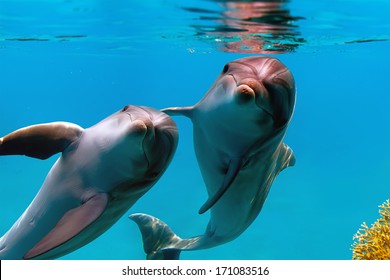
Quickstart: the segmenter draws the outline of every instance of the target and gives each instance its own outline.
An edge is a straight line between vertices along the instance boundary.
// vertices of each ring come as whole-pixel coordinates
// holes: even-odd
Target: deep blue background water
[[[291,26],[296,44],[292,50],[274,55],[290,68],[296,80],[298,92],[296,110],[284,141],[296,152],[297,166],[284,170],[276,180],[260,215],[244,234],[230,243],[207,250],[182,253],[182,259],[350,259],[352,239],[363,220],[370,224],[378,218],[378,205],[390,198],[390,121],[389,117],[390,91],[389,75],[390,25],[387,13],[390,9],[390,2],[384,0],[364,1],[290,1],[285,6],[295,18]],[[127,104],[134,104],[160,108],[195,104],[206,92],[227,61],[258,53],[222,52],[216,35],[197,34],[196,26],[211,28],[216,22],[201,18],[204,12],[186,10],[182,7],[195,7],[215,11],[221,10],[221,3],[209,1],[100,1],[0,1],[0,134],[4,135],[18,128],[37,123],[65,120],[87,128]],[[68,255],[62,259],[143,259],[144,255],[139,230],[127,217],[129,213],[142,212],[156,216],[167,222],[179,236],[188,237],[204,233],[209,214],[198,215],[197,211],[207,198],[206,192],[193,151],[191,122],[183,118],[175,118],[180,132],[180,141],[174,160],[160,181],[106,233],[88,245]],[[57,156],[45,161],[16,156],[0,157],[0,236],[7,231],[32,200]]]

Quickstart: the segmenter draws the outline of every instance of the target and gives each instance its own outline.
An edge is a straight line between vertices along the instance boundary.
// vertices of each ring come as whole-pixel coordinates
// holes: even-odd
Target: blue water
[[[280,59],[294,74],[298,91],[296,109],[284,141],[294,150],[297,160],[296,166],[283,171],[275,181],[262,211],[253,224],[236,240],[212,249],[182,253],[182,259],[351,259],[352,237],[364,221],[371,225],[378,217],[378,206],[390,197],[390,86],[389,79],[390,21],[388,15],[390,2],[385,0],[351,0],[291,1],[281,4],[279,16],[251,20],[260,31],[253,32],[235,15],[229,18],[229,11],[237,11],[238,4],[233,8],[223,1],[168,0],[140,1],[0,0],[0,134],[4,135],[18,128],[33,124],[62,120],[88,127],[128,104],[143,105],[160,109],[165,107],[193,105],[206,93],[226,62],[249,55],[271,55]],[[126,217],[131,213],[142,212],[156,216],[167,222],[179,236],[188,237],[203,233],[208,221],[208,214],[198,215],[197,210],[208,199],[193,150],[191,122],[184,118],[175,118],[180,134],[179,146],[173,161],[160,181],[108,231],[96,240],[61,259],[144,259],[141,237],[137,226]],[[0,157],[0,236],[8,230],[32,200],[57,156],[44,161],[20,156]],[[254,43],[255,48],[239,43],[247,41]]]

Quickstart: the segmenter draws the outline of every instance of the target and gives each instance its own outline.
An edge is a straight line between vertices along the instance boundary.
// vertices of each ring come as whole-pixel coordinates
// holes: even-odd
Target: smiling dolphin
[[[134,214],[129,217],[138,224],[142,234],[145,251],[148,259],[178,259],[181,250],[189,250],[204,249],[225,243],[238,237],[255,219],[263,206],[273,181],[284,168],[294,165],[296,159],[291,149],[282,142],[294,110],[296,93],[294,79],[289,70],[275,58],[267,57],[249,57],[230,62],[224,67],[222,72],[205,96],[194,106],[169,108],[162,111],[170,115],[183,115],[192,119],[195,150],[198,162],[208,192],[209,198],[199,211],[200,215],[211,208],[211,217],[204,235],[186,239],[180,238],[161,220],[146,214]]]
[[[24,155],[45,160],[56,153],[63,152],[51,169],[37,195],[26,210],[6,234],[0,238],[0,259],[53,259],[74,251],[98,237],[113,225],[139,198],[146,193],[161,176],[170,162],[177,146],[177,127],[169,116],[154,109],[129,105],[86,130],[72,123],[60,122],[35,125],[17,130],[0,139],[0,155]]]

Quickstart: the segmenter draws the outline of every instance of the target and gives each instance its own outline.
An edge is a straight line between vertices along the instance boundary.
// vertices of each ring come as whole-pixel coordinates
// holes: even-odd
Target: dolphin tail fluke
[[[144,250],[147,255],[146,259],[153,260],[172,260],[179,259],[181,249],[179,244],[184,240],[179,237],[171,230],[167,224],[155,217],[145,214],[141,214],[137,213],[129,216],[129,218],[136,222],[141,232],[143,240],[144,246]]]
[[[180,115],[185,116],[191,119],[192,118],[193,110],[193,106],[188,106],[186,107],[173,107],[162,109],[161,111],[169,115],[169,116],[173,116]]]

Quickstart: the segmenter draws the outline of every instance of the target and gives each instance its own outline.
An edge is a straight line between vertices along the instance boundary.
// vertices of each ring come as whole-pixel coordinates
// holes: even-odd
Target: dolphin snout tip
[[[136,120],[131,124],[133,124],[133,128],[134,132],[139,133],[141,134],[146,132],[147,130],[147,126],[144,121],[140,120]]]
[[[256,94],[254,90],[249,86],[245,84],[242,84],[238,86],[236,92],[236,99],[238,103],[246,103],[252,101],[250,100],[255,100]]]
[[[143,136],[146,138],[150,138],[154,136],[154,126],[151,120],[143,119],[144,120],[139,119],[133,121],[132,130],[133,133],[138,135]]]

